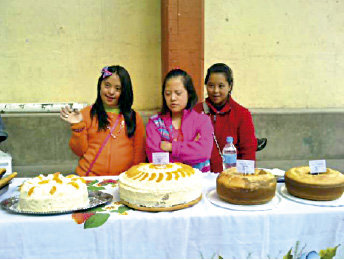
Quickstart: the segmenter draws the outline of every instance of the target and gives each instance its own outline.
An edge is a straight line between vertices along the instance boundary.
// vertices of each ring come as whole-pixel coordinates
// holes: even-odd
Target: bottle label
[[[235,154],[224,154],[223,156],[223,160],[225,164],[235,164],[237,159],[237,155]]]

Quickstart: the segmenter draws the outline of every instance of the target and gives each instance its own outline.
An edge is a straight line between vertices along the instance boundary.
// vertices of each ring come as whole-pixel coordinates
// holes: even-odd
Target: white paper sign
[[[153,164],[168,164],[169,162],[169,153],[167,152],[159,152],[157,153],[153,153],[152,156],[152,160]]]
[[[311,160],[310,162],[309,160],[310,173],[312,174],[319,173],[323,173],[327,171],[326,166],[326,160]]]
[[[254,169],[255,161],[251,160],[237,160],[236,165],[237,170],[239,173],[243,173],[250,174],[255,173],[255,167]]]

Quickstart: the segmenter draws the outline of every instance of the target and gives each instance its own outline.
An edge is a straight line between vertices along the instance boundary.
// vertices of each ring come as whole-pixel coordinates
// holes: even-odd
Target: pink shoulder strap
[[[90,165],[89,168],[86,173],[86,177],[87,175],[88,177],[91,170],[92,169],[94,164],[102,151],[109,139],[112,133],[115,129],[118,124],[119,120],[121,116],[122,115],[118,115],[118,116],[113,126],[110,130],[110,133],[109,133],[104,141],[101,146],[96,155],[94,159]]]

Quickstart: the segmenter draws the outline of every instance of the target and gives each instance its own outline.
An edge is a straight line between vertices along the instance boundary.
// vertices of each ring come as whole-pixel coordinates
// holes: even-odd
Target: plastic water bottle
[[[233,167],[236,167],[237,155],[237,151],[233,143],[233,137],[229,136],[226,138],[226,142],[227,142],[223,149],[222,156],[223,154],[223,170]]]

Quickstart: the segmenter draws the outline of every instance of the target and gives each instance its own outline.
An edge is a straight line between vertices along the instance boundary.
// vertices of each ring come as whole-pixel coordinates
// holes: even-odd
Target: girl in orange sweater
[[[88,106],[80,111],[71,110],[69,107],[62,108],[60,112],[60,118],[71,124],[72,134],[69,144],[73,152],[80,157],[76,172],[78,175],[85,176],[118,175],[134,165],[145,161],[145,128],[141,116],[131,108],[133,103],[133,91],[130,76],[126,69],[120,66],[112,66],[110,67],[104,67],[98,80],[97,93],[97,97],[95,102],[92,106]]]

